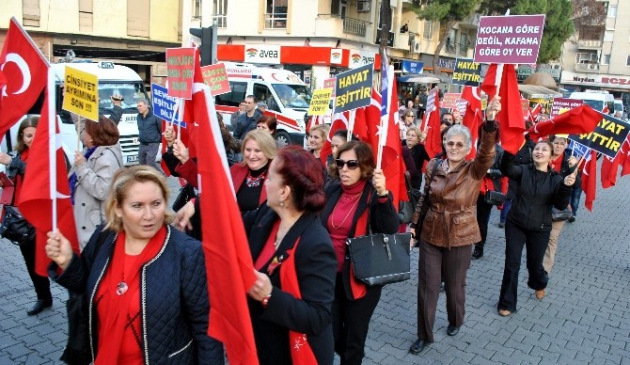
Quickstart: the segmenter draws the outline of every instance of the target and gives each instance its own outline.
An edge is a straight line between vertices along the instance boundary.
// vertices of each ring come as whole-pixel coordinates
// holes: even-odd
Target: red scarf
[[[130,255],[125,253],[125,232],[120,232],[115,243],[114,251],[110,266],[106,272],[96,294],[96,302],[98,321],[98,352],[95,365],[124,364],[140,365],[144,363],[143,358],[142,343],[140,295],[140,272],[143,265],[155,257],[164,245],[166,236],[166,227],[163,226],[150,240],[139,255]]]
[[[288,257],[280,269],[281,287],[282,290],[292,295],[298,299],[302,299],[298,279],[295,260],[295,252],[301,239],[298,238],[293,248],[287,251]],[[305,334],[289,330],[289,344],[292,361],[294,365],[317,365],[317,361]]]

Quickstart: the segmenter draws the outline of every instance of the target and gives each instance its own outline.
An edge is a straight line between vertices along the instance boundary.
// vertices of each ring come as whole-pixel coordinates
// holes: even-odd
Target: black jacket
[[[363,193],[359,201],[358,206],[352,221],[352,229],[348,237],[353,238],[357,229],[357,222],[360,217],[368,208],[368,197],[370,197],[370,225],[373,233],[381,233],[392,234],[397,232],[399,227],[399,220],[398,215],[393,205],[390,195],[386,202],[380,203],[376,191],[372,184],[369,181],[365,186]],[[324,227],[327,227],[327,222],[343,192],[339,180],[334,180],[326,189],[326,204],[321,213],[321,222]],[[342,272],[343,285],[348,299],[353,300],[352,291],[350,287],[350,260],[348,248],[346,245],[346,254]],[[368,227],[363,227],[367,235]]]
[[[262,118],[263,114],[258,108],[256,108],[251,118],[245,113],[241,114],[236,121],[230,121],[234,127],[233,137],[238,140],[242,140],[246,133],[257,128],[257,123],[260,118]]]
[[[156,117],[150,109],[144,118],[142,114],[138,113],[137,117],[138,133],[139,143],[160,143],[162,136],[162,124],[159,118]]]
[[[535,147],[535,142],[528,138],[526,138],[525,143],[514,157],[513,163],[516,165],[528,165],[533,164],[532,156],[533,150]],[[507,199],[515,199],[516,193],[516,187],[517,183],[513,179],[509,179]]]
[[[222,344],[207,335],[209,310],[209,302],[204,255],[199,242],[168,226],[167,237],[162,249],[155,258],[142,267],[140,305],[144,329],[141,337],[145,339],[144,364],[205,364],[212,365],[225,363]],[[88,294],[90,342],[93,359],[96,359],[98,340],[97,336],[96,309],[93,302],[101,279],[111,260],[117,234],[109,231],[100,248],[96,248],[100,230],[98,227],[80,256],[75,255],[70,264],[61,275],[57,275],[57,266],[53,262],[49,267],[49,276],[59,284],[73,292]]]
[[[513,200],[507,219],[527,230],[540,231],[550,231],[552,227],[552,205],[558,209],[563,210],[568,206],[572,188],[563,184],[563,177],[550,168],[545,172],[537,170],[533,164],[519,165],[514,164],[514,156],[505,150],[501,163],[501,172],[513,180],[516,195]]]
[[[287,250],[291,249],[299,237],[299,243],[295,252],[295,265],[302,299],[296,299],[293,295],[281,290],[281,265],[271,273],[270,279],[273,286],[272,295],[265,310],[260,303],[250,298],[249,306],[260,365],[292,365],[289,338],[289,329],[306,334],[318,364],[333,365],[334,347],[332,324],[332,303],[334,299],[336,260],[330,237],[314,213],[304,213],[286,234],[276,252],[275,256],[279,258],[287,257]],[[244,222],[254,263],[263,250],[274,224],[280,217],[264,203],[259,209],[243,214]],[[271,260],[261,268],[260,272],[267,273]]]

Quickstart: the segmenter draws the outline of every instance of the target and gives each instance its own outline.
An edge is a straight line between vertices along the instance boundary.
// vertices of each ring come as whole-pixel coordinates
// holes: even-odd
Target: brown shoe
[[[541,300],[545,297],[546,293],[545,294],[545,289],[541,289],[543,290],[537,290],[535,291],[535,295],[538,300]]]
[[[508,310],[504,309],[499,309],[498,312],[499,315],[504,317],[509,316],[513,313],[512,312]]]

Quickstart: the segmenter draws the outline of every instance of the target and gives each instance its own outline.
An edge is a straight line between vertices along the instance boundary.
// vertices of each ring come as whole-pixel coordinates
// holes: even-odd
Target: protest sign
[[[180,123],[181,117],[180,111],[179,110],[173,119],[173,115],[178,99],[168,95],[168,90],[167,88],[157,84],[152,84],[152,102],[153,112],[155,116],[168,122],[174,119],[174,124],[180,125],[185,128],[187,123],[181,122]]]
[[[166,51],[167,78],[168,82],[168,91],[170,96],[176,97],[188,100],[192,100],[192,89],[194,70],[194,66],[195,48],[167,48]]]
[[[581,106],[583,104],[583,100],[572,99],[566,98],[554,98],[551,110],[550,117],[552,118],[557,116],[568,110]]]
[[[460,99],[460,93],[444,93],[441,106],[443,108],[448,108],[452,109],[457,108],[457,103]]]
[[[480,70],[480,65],[476,63],[471,59],[462,59],[458,58],[455,63],[455,67],[452,78],[452,84],[475,86],[479,85],[481,81]]]
[[[542,37],[545,20],[545,14],[541,15],[490,16],[481,16],[477,34],[477,41],[474,54],[474,61],[479,63],[528,64],[534,64],[536,63]]]
[[[333,77],[334,78],[325,79],[323,88],[326,89],[331,89],[332,91],[331,97],[335,97],[335,92],[334,94],[335,88],[335,78]]]
[[[568,147],[572,151],[572,155],[578,159],[578,161],[581,157],[586,156],[589,151],[590,151],[589,148],[577,142],[576,142],[569,138],[569,142]]]
[[[627,137],[630,130],[630,124],[614,117],[598,112],[602,117],[602,119],[599,123],[594,131],[588,134],[570,135],[570,139],[596,151],[606,155],[614,159]]]
[[[401,62],[401,66],[402,72],[409,73],[417,74],[421,74],[423,71],[424,62],[404,60]]]
[[[329,106],[331,98],[332,89],[327,88],[325,89],[318,89],[313,92],[310,104],[308,114],[318,116],[326,115],[329,110]]]
[[[371,94],[373,74],[373,63],[338,74],[335,83],[335,93],[336,97],[335,102],[334,113],[339,113],[370,105],[371,101]]]
[[[94,121],[98,121],[98,79],[96,75],[85,72],[66,66],[65,71],[63,109],[67,111],[89,119]]]
[[[222,62],[218,64],[210,65],[201,67],[202,77],[205,84],[209,86],[211,94],[215,96],[231,92],[225,66]]]

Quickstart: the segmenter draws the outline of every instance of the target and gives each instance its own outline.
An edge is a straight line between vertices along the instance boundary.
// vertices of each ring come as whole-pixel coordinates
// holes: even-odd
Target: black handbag
[[[500,192],[491,190],[487,190],[484,196],[484,200],[487,204],[499,206],[503,204],[504,203],[506,199],[506,195]]]
[[[401,201],[399,204],[399,209],[398,213],[400,224],[407,224],[411,222],[415,211],[415,208],[418,204],[421,194],[420,190],[413,188],[411,182],[411,178],[409,172],[406,170],[404,174],[406,187],[407,191],[408,201]]]
[[[34,227],[25,219],[17,207],[8,205],[4,205],[4,214],[0,226],[0,235],[17,245],[21,245],[27,242],[34,240],[36,232]]]
[[[178,211],[193,198],[197,196],[194,187],[189,183],[188,183],[182,187],[172,206],[173,211],[177,212]]]
[[[371,225],[368,223],[368,234],[364,236],[353,238],[348,238],[347,243],[353,268],[355,278],[369,286],[378,286],[403,281],[410,278],[410,247],[411,233],[396,233],[394,234],[372,233]],[[368,206],[368,222],[370,221],[370,209]]]
[[[560,210],[555,207],[552,207],[552,221],[564,221],[568,220],[573,217],[573,214],[569,206],[563,210]]]

